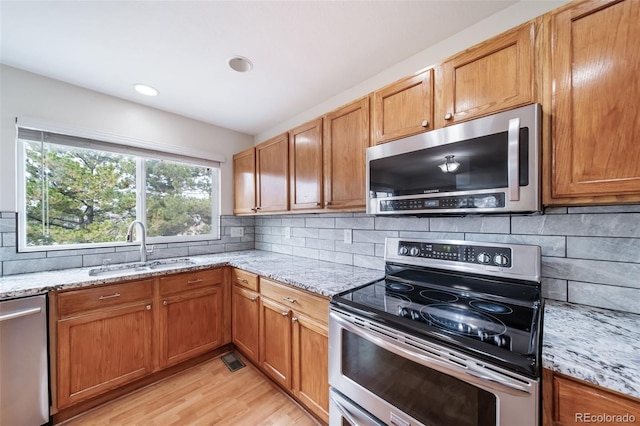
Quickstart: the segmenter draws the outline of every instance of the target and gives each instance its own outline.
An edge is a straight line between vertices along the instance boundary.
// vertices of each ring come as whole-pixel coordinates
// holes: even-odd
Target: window
[[[149,243],[184,241],[219,238],[219,164],[215,162],[75,137],[20,128],[18,132],[18,170],[21,178],[18,190],[19,202],[19,245],[21,251],[28,251],[123,245],[129,224],[136,219],[145,223]]]

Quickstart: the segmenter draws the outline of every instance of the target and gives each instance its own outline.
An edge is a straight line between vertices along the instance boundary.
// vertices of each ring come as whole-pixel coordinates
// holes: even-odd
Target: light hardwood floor
[[[178,425],[182,426],[227,425],[241,426],[266,425],[280,425],[315,426],[320,424],[311,417],[251,364],[245,360],[246,367],[231,373],[219,357],[208,361],[170,377],[162,381],[105,404],[62,424],[66,426],[105,425],[156,425],[161,426]]]

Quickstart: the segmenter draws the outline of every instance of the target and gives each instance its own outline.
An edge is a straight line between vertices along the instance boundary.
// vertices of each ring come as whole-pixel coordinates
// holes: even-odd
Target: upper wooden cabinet
[[[551,73],[553,92],[551,158],[546,164],[550,168],[551,190],[545,194],[545,204],[593,204],[640,201],[640,144],[637,139],[640,134],[640,86],[638,75],[640,68],[640,1],[587,1],[573,4],[552,13],[551,22],[552,47],[551,52]]]
[[[322,149],[323,138],[322,117],[292,129],[289,133],[290,204],[291,210],[310,209],[318,209],[323,207],[323,160]]]
[[[238,153],[233,156],[233,171],[234,193],[234,214],[248,214],[255,213],[256,201],[256,166],[255,147],[251,148]]]
[[[417,74],[407,77],[374,92],[373,97],[372,126],[372,144],[379,144],[407,136],[416,134],[433,129],[433,69],[428,69]]]
[[[285,211],[289,208],[289,190],[288,134],[286,133],[261,143],[255,147],[256,155],[256,194],[257,204],[256,209],[258,213]]]
[[[365,170],[366,154],[366,149],[370,144],[369,117],[369,97],[367,96],[355,101],[327,114],[324,118],[324,156],[325,206],[330,209],[344,209],[365,208],[365,184],[366,174]]]
[[[534,21],[515,28],[455,55],[436,68],[435,75],[435,127],[441,127],[535,102],[534,65],[536,26]]]

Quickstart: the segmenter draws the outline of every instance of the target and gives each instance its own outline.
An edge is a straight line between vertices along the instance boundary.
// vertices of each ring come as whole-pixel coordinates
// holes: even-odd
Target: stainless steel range
[[[511,425],[532,426],[540,424],[540,367],[542,299],[540,293],[540,248],[536,246],[514,245],[445,240],[416,240],[388,238],[385,246],[386,278],[332,297],[329,325],[329,379],[331,387],[330,425],[373,424],[446,426],[504,426]]]

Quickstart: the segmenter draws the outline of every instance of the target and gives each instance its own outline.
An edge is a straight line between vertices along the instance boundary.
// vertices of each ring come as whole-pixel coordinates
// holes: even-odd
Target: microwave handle
[[[519,201],[519,147],[520,143],[519,139],[520,129],[520,118],[514,118],[509,120],[508,137],[508,195],[510,201]]]

